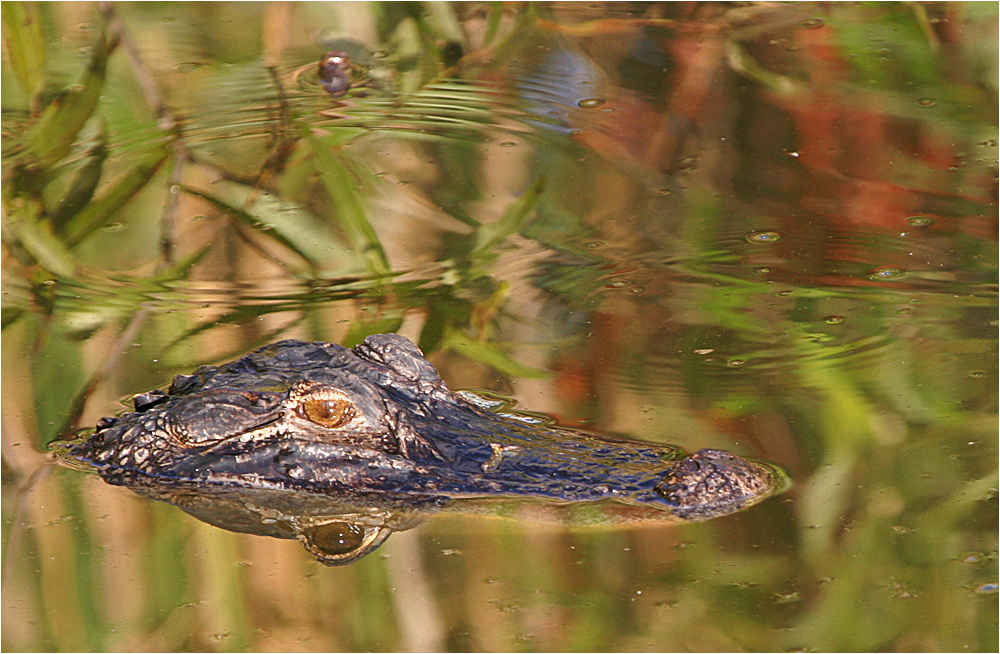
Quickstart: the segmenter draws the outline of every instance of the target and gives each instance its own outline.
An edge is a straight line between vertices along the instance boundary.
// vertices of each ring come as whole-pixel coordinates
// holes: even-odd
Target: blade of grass
[[[101,139],[89,151],[83,164],[79,169],[63,196],[48,216],[56,232],[61,232],[69,221],[80,211],[90,203],[102,175],[105,161],[107,156],[107,148],[102,135]]]
[[[536,378],[545,378],[550,375],[545,371],[524,365],[516,361],[503,351],[495,344],[482,341],[474,341],[458,331],[450,331],[444,339],[444,348],[453,350],[477,362],[490,366],[498,371],[515,377]]]
[[[306,230],[296,229],[296,224],[285,222],[275,223],[274,217],[266,218],[259,216],[222,199],[186,186],[181,186],[183,191],[202,199],[247,225],[256,232],[282,245],[300,256],[308,265],[314,274],[318,272],[319,267],[317,257],[322,254],[316,250],[315,241],[312,230]]]
[[[511,235],[519,231],[522,227],[526,218],[534,208],[540,196],[544,183],[544,178],[538,178],[524,194],[510,205],[498,221],[481,227],[476,234],[476,244],[468,257],[474,261],[490,254],[494,248]]]
[[[26,141],[29,154],[44,168],[48,168],[68,154],[69,150],[83,126],[89,120],[97,106],[104,87],[108,58],[117,46],[117,40],[108,39],[103,30],[95,45],[91,59],[77,84],[62,92],[42,113],[38,120],[26,133]]]
[[[37,110],[37,102],[44,85],[45,47],[40,21],[34,3],[20,2],[4,2],[2,15],[3,35],[11,66],[18,81],[31,100],[33,110]]]
[[[52,231],[50,223],[38,219],[42,210],[37,202],[28,201],[10,214],[10,228],[25,251],[44,268],[50,272],[65,277],[72,277],[76,269],[75,257],[58,237]]]
[[[368,220],[357,187],[357,177],[350,168],[348,161],[340,153],[339,147],[332,147],[323,139],[310,135],[309,140],[317,165],[321,180],[335,209],[337,221],[357,253],[361,255],[368,270],[375,276],[383,277],[389,274],[390,266],[378,236]]]
[[[490,11],[481,47],[488,46],[496,36],[498,32],[503,14],[504,7],[504,3],[497,1],[490,2]]]
[[[65,240],[71,248],[103,225],[137,193],[150,181],[167,158],[166,151],[158,147],[142,159],[131,169],[112,183],[108,190],[78,213],[65,227]]]

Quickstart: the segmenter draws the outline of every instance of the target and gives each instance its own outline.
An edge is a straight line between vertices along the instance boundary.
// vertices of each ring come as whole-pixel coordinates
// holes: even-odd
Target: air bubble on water
[[[606,100],[602,98],[594,97],[592,98],[584,98],[577,101],[577,106],[581,108],[588,109],[592,109],[597,108],[603,106],[606,102]]]
[[[797,602],[801,600],[801,596],[797,591],[786,593],[779,593],[772,596],[773,601],[778,604],[787,604]]]
[[[800,22],[800,27],[804,29],[815,29],[823,27],[825,23],[824,19],[817,17],[813,17],[815,18],[806,19]]]
[[[741,359],[732,359],[726,362],[727,367],[736,368],[743,367],[746,363],[746,361]]]
[[[936,106],[936,100],[932,98],[922,98],[918,101],[918,105],[922,107],[932,107]]]
[[[627,280],[616,280],[605,285],[609,288],[620,288],[630,286],[631,282]]]
[[[503,147],[507,148],[516,146],[516,143],[511,141],[500,142],[498,146]]]
[[[996,594],[1000,588],[996,582],[987,582],[978,585],[974,588],[974,592],[978,594]]]
[[[124,226],[122,223],[114,222],[115,223],[110,223],[104,226],[101,230],[107,233],[112,233],[124,230]]]
[[[894,266],[881,266],[870,270],[867,274],[870,279],[877,280],[882,280],[898,278],[904,274],[904,270],[902,268]]]
[[[654,191],[654,195],[661,196],[666,196],[671,195],[672,191],[670,189],[664,188],[659,188]]]
[[[844,322],[844,317],[836,315],[828,316],[823,320],[828,324],[840,324]]]
[[[755,230],[747,233],[744,238],[747,242],[767,244],[777,242],[781,240],[782,236],[780,232],[768,230]]]
[[[934,221],[930,217],[919,215],[907,217],[906,221],[909,225],[919,227],[932,225]]]
[[[771,271],[771,269],[767,267],[761,266],[763,267],[757,267],[754,271],[755,274],[762,275],[769,274]]]
[[[974,379],[981,379],[986,377],[986,373],[983,371],[971,371],[968,373],[968,377]]]
[[[205,65],[205,64],[197,62],[184,62],[177,64],[173,67],[173,71],[177,73],[187,73],[192,72]]]
[[[967,552],[958,559],[961,563],[973,564],[981,562],[985,559],[985,555],[981,552]]]

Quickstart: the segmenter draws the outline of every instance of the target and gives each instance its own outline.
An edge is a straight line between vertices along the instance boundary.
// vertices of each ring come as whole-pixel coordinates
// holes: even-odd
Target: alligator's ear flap
[[[322,563],[329,566],[337,566],[353,563],[378,548],[393,531],[386,527],[376,527],[348,522],[336,521],[307,527],[295,535],[297,539]]]
[[[353,350],[358,356],[373,362],[386,366],[408,381],[420,385],[442,386],[443,383],[435,368],[425,359],[417,346],[410,340],[397,334],[376,334],[366,338]]]

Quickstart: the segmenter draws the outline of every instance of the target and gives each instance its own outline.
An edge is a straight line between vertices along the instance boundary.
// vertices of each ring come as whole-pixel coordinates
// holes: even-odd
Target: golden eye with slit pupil
[[[348,417],[349,406],[347,401],[338,398],[310,399],[304,401],[300,408],[301,415],[312,422],[325,427],[336,427],[345,421]]]

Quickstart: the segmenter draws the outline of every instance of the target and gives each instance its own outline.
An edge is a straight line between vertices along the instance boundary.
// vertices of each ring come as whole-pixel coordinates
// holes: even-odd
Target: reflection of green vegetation
[[[148,72],[129,57],[112,12],[73,38],[88,46],[77,73],[62,78],[71,47],[55,42],[60,7],[8,2],[4,5],[5,77],[4,183],[4,273],[5,433],[19,433],[25,415],[31,444],[40,446],[124,394],[290,334],[355,344],[367,335],[414,325],[425,352],[450,351],[514,379],[555,378],[570,395],[575,378],[527,365],[507,352],[517,324],[567,369],[579,368],[588,408],[563,411],[568,417],[612,415],[643,434],[699,447],[725,443],[789,462],[796,480],[790,495],[728,520],[667,530],[545,532],[517,523],[440,521],[407,536],[421,539],[428,595],[400,586],[392,546],[346,570],[323,570],[293,543],[255,541],[190,521],[170,507],[135,501],[66,470],[41,480],[20,507],[4,492],[5,597],[26,598],[11,649],[281,649],[290,642],[317,649],[402,649],[409,645],[399,603],[412,596],[439,608],[447,646],[453,649],[996,649],[996,571],[995,496],[995,300],[981,285],[995,278],[995,242],[978,217],[993,212],[974,173],[995,161],[995,125],[979,96],[992,84],[982,51],[995,58],[995,37],[938,42],[937,4],[805,6],[825,21],[801,28],[799,18],[756,24],[753,12],[793,10],[752,5],[742,20],[690,23],[652,19],[537,25],[544,8],[488,3],[478,18],[459,5],[366,5],[387,71],[385,87],[359,93],[343,108],[291,88],[278,65],[273,80],[255,53],[263,22],[216,29],[235,8],[153,6],[127,16],[135,39],[190,11],[209,62],[191,60],[192,73]],[[642,113],[623,90],[576,124],[576,108],[528,104],[496,80],[560,47],[583,51],[614,76],[627,43],[654,49],[670,38],[691,57],[723,38],[721,69],[709,69],[717,94],[668,109],[660,126],[681,144],[655,165],[596,154],[592,134],[621,138]],[[891,153],[894,164],[847,180],[872,184],[875,203],[904,187],[937,225],[862,224],[864,208],[881,220],[894,207],[836,203],[851,192],[842,170],[815,169],[775,147],[769,160],[753,149],[810,135],[826,146],[830,125],[854,125],[859,115],[884,128],[866,146]],[[395,216],[379,194],[423,202],[459,227],[440,230],[441,249],[429,264],[393,261]],[[430,182],[383,181],[374,162],[385,145],[438,173]],[[490,189],[490,142],[507,140],[528,151],[514,180]],[[140,92],[150,80],[167,85],[226,128],[206,134],[198,120]],[[874,284],[863,271],[899,254],[929,262],[891,285]],[[498,271],[525,240],[545,252],[512,275]],[[786,233],[777,244],[749,244],[742,235],[760,227]],[[5,449],[5,481],[28,477],[14,454],[28,447]],[[672,130],[682,116],[711,137],[711,143]],[[482,20],[482,42],[471,43],[463,31],[474,18]],[[697,149],[705,158],[682,171],[674,159]],[[541,319],[530,323],[514,311],[531,300]],[[635,420],[630,392],[655,409]],[[984,3],[963,5],[967,15],[996,11]],[[750,177],[743,187],[724,175],[730,167]],[[684,79],[684,62],[671,60],[671,78]],[[655,195],[666,170],[674,193]],[[815,83],[832,69],[843,86]],[[490,194],[511,199],[479,210]],[[791,197],[757,190],[772,182]],[[258,101],[267,111],[237,113]]]
[[[182,134],[167,134],[151,141],[146,154],[111,182],[98,186],[107,176],[107,131],[102,127],[95,135],[83,130],[86,125],[105,125],[97,100],[105,90],[107,61],[122,38],[109,14],[102,21],[90,62],[76,85],[50,99],[18,138],[5,147],[13,174],[12,183],[5,186],[7,204],[18,209],[11,214],[11,246],[23,266],[39,265],[45,278],[27,285],[37,307],[49,306],[42,295],[52,295],[37,283],[72,278],[84,267],[102,266],[78,246],[120,217],[137,193],[164,179],[155,174],[170,158],[162,143],[172,139],[184,150],[188,146]],[[199,199],[281,249],[291,250],[308,266],[308,277],[329,270],[331,254],[348,255],[352,251],[376,285],[389,281],[391,268],[358,188],[373,180],[365,167],[345,156],[339,147],[366,134],[364,130],[338,125],[325,136],[307,136],[308,154],[296,160],[298,177],[304,164],[317,172],[340,233],[346,238],[349,251],[323,226],[323,221],[307,209],[291,207],[233,178],[227,191],[205,190],[183,184],[174,188]],[[405,85],[415,92],[434,78],[456,56],[450,47],[437,48],[436,39],[446,38],[457,45],[457,25],[449,7],[436,4],[428,13],[379,5],[380,28],[389,44],[398,41],[396,65],[420,73]],[[31,3],[13,3],[5,16],[5,36],[10,48],[12,65],[22,88],[29,92],[31,105],[40,107],[45,101],[45,50],[36,9]],[[461,345],[467,356],[485,356],[492,365],[524,371],[493,346],[455,333],[445,342],[440,336],[467,327],[475,309],[434,313],[427,337],[420,342],[431,350],[449,341]],[[492,249],[519,227],[538,196],[537,185],[516,203],[500,223],[480,228],[467,253],[455,252],[459,258],[486,263]],[[348,330],[348,341],[359,341],[367,334],[399,328],[402,310],[381,308],[375,321],[364,317]],[[160,262],[158,282],[185,279],[212,245],[208,245],[178,263]],[[295,143],[284,138],[266,164],[258,181],[283,166]],[[225,318],[187,330],[180,338],[202,333],[216,325],[237,322],[261,311],[239,309]],[[138,310],[149,296],[141,290],[112,311],[102,312],[108,320],[118,320],[125,312]],[[451,285],[434,292],[436,306],[463,306],[469,301],[441,297]],[[4,306],[4,326],[20,318],[24,308]],[[406,52],[419,53],[420,65],[413,67]],[[468,124],[471,131],[488,129],[486,122]],[[420,108],[419,100],[414,107],[432,117],[435,107]],[[175,217],[166,213],[161,218],[166,227]],[[149,75],[140,67],[133,72],[140,79]],[[154,105],[153,110],[162,113],[167,108]]]

